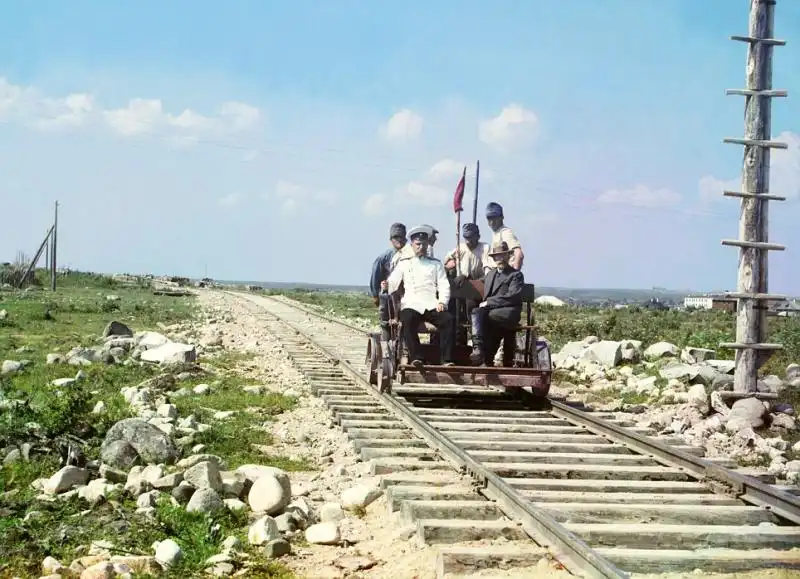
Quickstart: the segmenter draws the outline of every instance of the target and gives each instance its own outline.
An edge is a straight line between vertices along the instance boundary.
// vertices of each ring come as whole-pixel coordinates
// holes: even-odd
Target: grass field
[[[560,308],[535,306],[535,315],[540,334],[550,340],[556,351],[568,341],[581,340],[588,336],[596,336],[602,339],[615,340],[629,339],[642,341],[645,346],[661,341],[667,341],[681,347],[688,346],[716,349],[718,358],[733,359],[733,352],[720,349],[718,343],[735,341],[735,314],[718,311],[662,311],[633,307],[619,310],[569,307]],[[330,314],[366,323],[377,323],[377,309],[367,294],[325,292],[295,289],[291,290],[273,290],[265,290],[266,295],[282,295],[317,308]],[[776,318],[769,318],[769,340],[784,344],[784,350],[775,354],[763,369],[763,373],[783,376],[788,363],[800,362],[800,318]]]
[[[18,406],[0,409],[0,449],[23,443],[34,443],[30,462],[18,461],[0,467],[0,577],[39,577],[41,561],[50,554],[66,564],[83,553],[92,540],[110,539],[121,553],[152,555],[152,542],[172,536],[184,550],[183,562],[164,577],[201,577],[205,559],[219,552],[218,543],[231,533],[246,538],[247,517],[224,512],[211,518],[160,502],[152,519],[131,516],[136,507],[134,499],[119,494],[92,508],[78,497],[47,502],[34,499],[38,493],[29,484],[35,479],[52,475],[59,467],[59,443],[77,436],[88,459],[95,459],[106,432],[116,421],[132,416],[119,390],[153,377],[160,371],[151,366],[94,363],[80,368],[86,377],[72,387],[60,389],[51,386],[53,379],[74,377],[79,367],[63,364],[45,364],[48,353],[65,353],[74,347],[96,345],[106,324],[113,319],[125,323],[135,331],[146,330],[162,331],[158,327],[192,319],[197,309],[192,297],[155,296],[148,286],[123,287],[104,276],[77,273],[59,278],[58,292],[36,289],[21,292],[0,290],[0,309],[8,312],[0,320],[0,364],[4,360],[32,361],[21,373],[0,377],[0,399],[18,400]],[[181,417],[193,412],[199,421],[213,425],[194,442],[207,445],[205,452],[221,455],[231,469],[243,463],[271,464],[291,471],[310,467],[283,457],[265,457],[252,446],[272,442],[269,432],[255,427],[295,405],[296,400],[276,394],[266,396],[242,395],[241,386],[246,382],[234,372],[239,358],[229,355],[201,361],[217,368],[220,374],[214,379],[212,393],[201,400],[188,396],[175,400]],[[256,557],[253,577],[287,578],[292,575],[280,565]],[[231,420],[215,422],[208,416],[216,410],[241,410],[248,405],[257,410],[236,414]],[[105,414],[91,414],[96,403],[102,400],[106,406]],[[180,383],[189,388],[200,380]]]

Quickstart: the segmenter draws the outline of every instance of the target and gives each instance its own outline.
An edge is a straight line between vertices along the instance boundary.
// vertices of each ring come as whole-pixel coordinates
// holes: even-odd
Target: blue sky
[[[480,2],[473,0],[391,3],[343,1],[121,1],[7,2],[0,30],[0,213],[16,216],[0,226],[0,259],[12,259],[18,249],[32,254],[48,226],[54,199],[61,201],[59,245],[62,264],[85,270],[165,273],[231,279],[366,284],[372,259],[388,245],[388,227],[393,221],[434,223],[442,232],[439,254],[455,244],[455,221],[450,204],[462,165],[481,159],[480,211],[489,200],[501,202],[526,251],[525,278],[540,285],[717,289],[735,287],[737,251],[720,245],[720,239],[738,237],[738,203],[719,194],[724,187],[738,188],[742,148],[721,143],[724,136],[742,136],[743,97],[725,97],[725,88],[743,88],[746,47],[727,38],[747,31],[747,0],[580,0]],[[789,44],[775,49],[774,87],[789,89],[790,97],[773,102],[773,133],[790,144],[790,150],[773,153],[772,190],[790,201],[772,205],[770,239],[788,246],[787,252],[770,254],[770,290],[800,294],[800,274],[794,252],[800,251],[800,118],[796,102],[800,95],[800,2],[783,0],[776,6],[776,35]],[[466,203],[471,208],[473,182],[470,178]],[[478,215],[485,240],[489,229]]]

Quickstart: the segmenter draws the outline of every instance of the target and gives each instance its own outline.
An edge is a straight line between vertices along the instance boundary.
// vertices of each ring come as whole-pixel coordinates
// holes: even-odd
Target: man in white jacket
[[[401,300],[399,317],[403,328],[403,335],[408,351],[409,362],[416,367],[422,366],[423,362],[419,352],[420,346],[418,331],[421,322],[426,321],[436,326],[440,337],[441,364],[452,366],[453,347],[451,334],[452,324],[452,317],[447,310],[450,294],[450,285],[443,264],[438,260],[427,256],[430,228],[419,225],[408,232],[415,257],[399,260],[386,281],[381,284],[390,294],[396,292],[403,283],[404,294]]]

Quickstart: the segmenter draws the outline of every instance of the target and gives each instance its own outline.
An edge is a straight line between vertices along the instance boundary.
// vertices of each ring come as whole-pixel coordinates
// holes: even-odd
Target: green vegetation
[[[661,341],[671,342],[681,347],[688,346],[714,349],[721,359],[733,359],[733,352],[719,349],[719,343],[735,341],[735,315],[718,310],[708,311],[704,310],[696,311],[653,310],[634,306],[617,310],[613,309],[535,306],[535,315],[540,334],[550,340],[556,351],[569,341],[580,340],[593,335],[602,339],[615,340],[629,339],[642,341],[645,346]],[[367,294],[307,290],[303,289],[280,290],[265,290],[265,295],[282,295],[339,317],[376,324],[377,320],[377,309]],[[784,344],[785,349],[775,354],[763,371],[782,376],[788,363],[800,362],[800,318],[770,317],[769,322],[769,340]]]
[[[106,323],[116,319],[136,331],[153,330],[192,319],[196,311],[195,298],[155,295],[145,279],[127,285],[103,275],[80,273],[59,276],[57,293],[40,289],[43,276],[37,271],[38,284],[22,291],[0,290],[0,341],[0,360],[31,361],[20,373],[0,376],[0,401],[16,400],[14,407],[0,406],[0,460],[3,448],[24,443],[32,444],[31,461],[19,461],[0,466],[0,577],[40,577],[43,557],[54,556],[66,564],[85,554],[92,540],[110,539],[123,554],[153,554],[151,543],[171,536],[183,548],[183,562],[162,577],[202,577],[206,558],[219,552],[219,544],[228,535],[246,536],[247,516],[223,512],[212,516],[190,513],[161,500],[152,518],[134,516],[135,502],[121,493],[94,507],[76,496],[51,502],[34,499],[40,492],[30,487],[33,480],[50,476],[60,467],[60,452],[68,441],[79,445],[88,460],[99,458],[99,447],[108,429],[117,421],[132,415],[119,390],[159,375],[162,370],[152,366],[95,363],[89,366],[45,363],[48,353],[65,354],[75,346],[97,346]],[[282,457],[264,456],[256,447],[272,443],[267,422],[297,402],[278,393],[264,396],[243,394],[240,388],[247,383],[236,375],[236,367],[249,356],[227,354],[207,360],[219,374],[208,378],[213,390],[208,396],[189,395],[175,400],[182,418],[192,412],[199,421],[213,425],[193,442],[205,444],[207,452],[221,455],[232,468],[247,462],[277,466],[288,470],[307,469],[308,465]],[[293,576],[280,564],[251,555],[254,566],[248,576],[287,579]],[[74,378],[79,370],[85,375],[69,387],[57,388],[50,383],[57,378]],[[227,420],[211,420],[217,410],[240,410]],[[105,403],[105,413],[97,415],[91,412],[98,400]],[[190,388],[202,380],[188,380],[175,386]],[[183,369],[179,367],[169,371],[174,375]]]
[[[259,448],[269,446],[273,441],[269,429],[265,427],[264,422],[285,411],[290,410],[296,405],[296,399],[277,393],[243,393],[242,388],[252,383],[235,376],[227,376],[213,383],[211,393],[205,396],[186,396],[173,400],[181,416],[194,415],[201,423],[214,424],[213,428],[195,437],[195,442],[206,445],[206,452],[224,457],[229,467],[234,468],[243,464],[265,464],[289,471],[311,470],[312,466],[303,461],[265,455]],[[211,419],[217,411],[237,411],[229,418],[219,421]],[[202,381],[187,383],[187,388]]]
[[[288,290],[276,289],[262,290],[262,295],[268,295],[283,296],[315,308],[326,314],[360,322],[374,322],[377,318],[377,308],[368,294],[353,292],[345,293],[341,292],[319,291],[296,288]]]

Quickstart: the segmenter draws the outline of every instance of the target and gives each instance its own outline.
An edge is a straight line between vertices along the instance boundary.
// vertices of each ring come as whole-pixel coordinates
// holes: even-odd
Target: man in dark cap
[[[502,339],[503,343],[502,362],[504,366],[512,366],[516,347],[516,336],[509,333],[519,326],[521,317],[524,277],[522,273],[508,263],[512,252],[505,241],[493,246],[489,253],[489,257],[494,263],[494,268],[487,273],[484,282],[485,287],[483,301],[472,311],[473,349],[471,356],[472,363],[478,365],[484,364],[491,365]]]
[[[491,245],[493,247],[497,246],[504,241],[512,252],[510,263],[516,270],[521,270],[523,264],[524,256],[520,241],[512,230],[508,227],[504,225],[504,220],[503,209],[501,205],[495,202],[489,202],[486,207],[486,216],[488,224],[493,233]],[[491,263],[489,267],[494,267]]]
[[[467,223],[462,226],[462,235],[464,242],[459,244],[459,247],[447,253],[443,260],[445,269],[449,271],[456,270],[462,279],[455,282],[458,287],[467,279],[476,280],[484,279],[488,256],[488,245],[480,242],[480,232],[477,224]],[[460,249],[460,261],[457,269],[457,261]]]
[[[441,362],[445,365],[453,365],[452,318],[447,309],[450,296],[450,285],[443,264],[438,260],[427,255],[429,237],[429,229],[423,226],[418,226],[409,231],[409,235],[414,253],[414,258],[400,260],[386,281],[381,283],[381,287],[387,289],[389,294],[396,292],[402,283],[405,290],[401,299],[399,317],[402,324],[403,338],[407,347],[409,363],[417,367],[423,366],[418,329],[422,321],[431,323],[437,328],[440,339]]]
[[[375,305],[379,307],[379,314],[380,324],[385,337],[388,337],[388,327],[389,317],[387,300],[388,296],[381,294],[381,285],[388,277],[392,268],[392,260],[395,255],[406,247],[407,241],[405,224],[399,223],[393,223],[390,228],[389,233],[390,242],[392,247],[377,257],[373,263],[370,280],[370,294]]]

